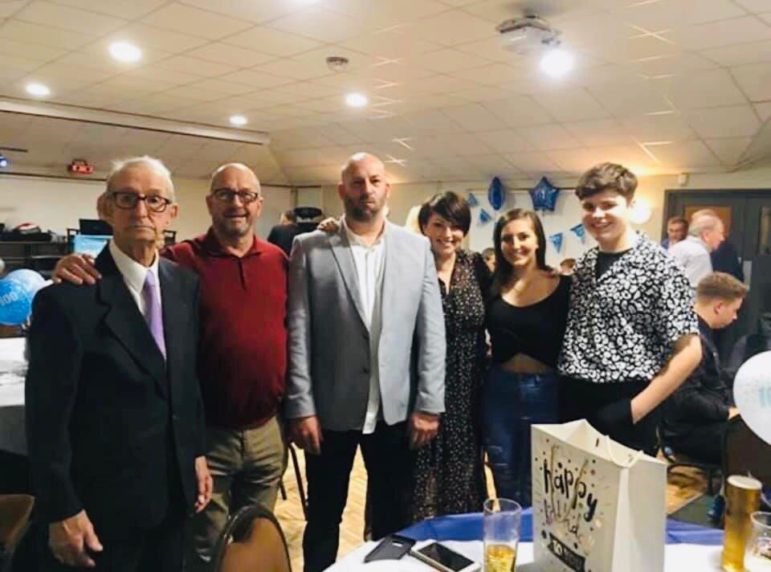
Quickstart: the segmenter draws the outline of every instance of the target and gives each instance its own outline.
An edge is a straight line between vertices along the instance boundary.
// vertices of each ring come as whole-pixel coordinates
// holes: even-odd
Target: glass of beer
[[[520,536],[520,529],[522,510],[521,506],[513,500],[501,498],[491,498],[484,501],[484,572],[511,572],[515,571],[517,549]]]
[[[747,542],[744,560],[744,565],[747,572],[771,572],[771,513],[765,512],[754,512],[751,516],[752,528]]]
[[[725,492],[726,502],[724,547],[722,557],[722,568],[727,572],[741,572],[745,571],[744,564],[745,547],[751,531],[751,514],[758,510],[762,484],[754,478],[740,475],[732,475],[727,478]]]

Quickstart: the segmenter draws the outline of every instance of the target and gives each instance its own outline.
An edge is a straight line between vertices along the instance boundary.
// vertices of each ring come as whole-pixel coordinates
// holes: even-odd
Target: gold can
[[[727,572],[744,572],[744,556],[746,543],[751,531],[751,522],[750,515],[759,508],[762,485],[761,482],[751,477],[736,475],[728,476],[725,489],[726,502],[724,546],[722,557],[722,568]]]

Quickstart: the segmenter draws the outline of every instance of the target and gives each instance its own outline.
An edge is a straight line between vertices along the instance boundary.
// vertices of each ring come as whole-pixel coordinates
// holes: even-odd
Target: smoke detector
[[[554,48],[560,45],[559,37],[561,32],[552,28],[548,21],[535,15],[530,15],[519,18],[509,19],[499,24],[496,28],[500,35],[501,44],[503,48],[514,52],[520,55],[527,55],[545,48]]]
[[[329,69],[337,73],[346,71],[348,66],[349,62],[348,58],[340,56],[330,56],[326,58],[326,63]]]

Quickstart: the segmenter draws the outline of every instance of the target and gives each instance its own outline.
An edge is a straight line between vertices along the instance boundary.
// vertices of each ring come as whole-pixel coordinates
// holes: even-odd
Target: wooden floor
[[[361,456],[357,454],[350,482],[348,501],[343,517],[341,528],[340,546],[338,556],[348,553],[363,542],[364,512],[364,505],[366,490],[366,474]],[[276,508],[276,513],[282,525],[289,544],[293,572],[302,572],[302,535],[305,523],[291,462],[284,476],[284,482],[287,492],[287,500],[279,499]],[[706,490],[706,481],[699,471],[679,467],[670,476],[667,488],[667,513],[670,514]],[[304,465],[302,451],[298,451],[298,457],[304,481]],[[488,491],[494,490],[488,473]]]

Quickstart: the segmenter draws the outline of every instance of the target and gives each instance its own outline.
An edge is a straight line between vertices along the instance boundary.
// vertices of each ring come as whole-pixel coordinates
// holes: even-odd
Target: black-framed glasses
[[[225,188],[221,188],[213,191],[213,196],[218,200],[225,203],[229,203],[233,202],[236,196],[240,199],[243,204],[248,204],[260,199],[260,194],[257,192],[246,190],[241,190],[237,191],[233,189]]]
[[[162,213],[172,202],[171,200],[162,196],[153,194],[151,195],[145,195],[129,192],[121,191],[111,192],[110,195],[116,206],[121,209],[130,210],[134,210],[140,201],[144,201],[148,209],[155,213]]]

